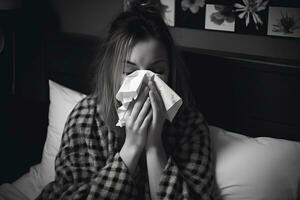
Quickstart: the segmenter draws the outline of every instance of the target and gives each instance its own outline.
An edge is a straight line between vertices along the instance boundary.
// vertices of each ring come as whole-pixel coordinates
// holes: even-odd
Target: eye
[[[164,74],[165,70],[153,70],[154,73],[160,74]]]
[[[134,72],[136,70],[131,70],[129,71],[124,71],[123,74],[127,76],[128,75]]]
[[[166,64],[166,62],[164,61],[160,61],[155,63],[150,67],[152,72],[159,74],[161,74],[161,75],[165,73],[166,73],[166,67],[167,69]]]
[[[136,64],[130,61],[125,61],[125,65],[123,69],[123,75],[127,75],[126,76],[132,73],[137,70],[137,68]]]
[[[158,67],[153,67],[151,71],[158,74],[164,74],[165,72],[165,68],[163,67],[156,66]]]

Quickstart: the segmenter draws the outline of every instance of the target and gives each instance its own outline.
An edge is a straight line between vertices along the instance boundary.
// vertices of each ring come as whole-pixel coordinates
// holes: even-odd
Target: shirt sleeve
[[[133,181],[129,171],[118,153],[115,154],[106,159],[106,155],[100,153],[99,155],[94,155],[93,149],[98,149],[101,151],[93,139],[86,140],[87,137],[95,137],[93,136],[87,136],[82,130],[82,125],[81,127],[71,122],[75,119],[71,117],[66,124],[62,139],[62,143],[58,154],[55,163],[56,174],[55,181],[48,184],[37,198],[38,200],[45,199],[49,200],[68,199],[76,200],[79,199],[107,199],[111,200],[120,199],[127,199],[133,196],[132,191]],[[85,119],[78,119],[77,121],[83,120]],[[85,123],[84,127],[88,127]],[[97,162],[97,165],[92,163]]]
[[[194,199],[209,200],[213,199],[214,178],[211,146],[208,127],[204,122],[201,113],[200,113],[195,116],[191,115],[186,121],[187,122],[185,128],[183,129],[184,135],[180,140],[173,154],[170,155],[161,176],[158,196],[162,199],[183,199],[187,200]]]

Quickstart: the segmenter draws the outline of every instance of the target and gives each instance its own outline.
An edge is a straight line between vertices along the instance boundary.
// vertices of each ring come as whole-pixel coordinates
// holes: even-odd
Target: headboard
[[[193,50],[188,49],[183,52],[187,65],[190,69],[193,83],[192,87],[198,103],[202,111],[205,115],[209,123],[235,132],[254,137],[264,136],[292,140],[300,141],[300,61],[286,64],[257,60],[253,58],[249,59],[227,55],[221,55],[217,53]]]
[[[300,66],[299,62],[291,65],[262,61],[229,55],[223,55],[213,52],[192,50],[184,48],[180,48],[183,56],[191,75],[191,82],[192,90],[197,100],[199,107],[205,116],[209,124],[221,127],[228,130],[255,137],[262,136],[286,139],[300,141]],[[46,78],[49,78],[71,88],[88,94],[91,90],[89,83],[91,79],[91,64],[97,48],[101,42],[96,37],[78,34],[69,34],[65,33],[46,38],[44,54],[44,58]],[[44,90],[47,86],[47,80],[44,80],[45,86]]]
[[[96,55],[96,50],[101,44],[101,40],[96,37],[78,34],[60,34],[58,35],[53,35],[47,38],[45,44],[45,67],[48,78],[53,80],[66,86],[86,94],[90,93],[92,90],[91,79],[93,78],[93,74],[92,63]]]

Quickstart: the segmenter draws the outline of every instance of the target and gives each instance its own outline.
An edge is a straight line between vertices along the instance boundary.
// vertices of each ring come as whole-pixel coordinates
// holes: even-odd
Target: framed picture
[[[205,29],[215,30],[226,31],[234,32],[235,30],[235,15],[233,11],[233,6],[231,5],[211,4],[206,4],[205,25]]]
[[[219,31],[243,34],[274,36],[294,38],[300,38],[300,0],[218,0],[148,0],[148,3],[152,3],[156,5],[162,6],[162,15],[167,25],[171,27],[177,27],[194,29]],[[136,3],[140,0],[123,0],[125,9],[127,4],[132,2]]]
[[[188,28],[197,29],[204,29],[205,21],[205,0],[175,0],[175,26],[178,27]]]
[[[268,11],[268,5],[269,1],[267,0],[238,0],[233,4],[234,10],[235,14],[236,12],[235,32],[238,33],[252,34],[259,35],[264,35],[267,33]]]
[[[300,8],[282,7],[270,7],[269,10],[268,32],[267,34],[272,36],[291,37],[295,37],[300,38]]]

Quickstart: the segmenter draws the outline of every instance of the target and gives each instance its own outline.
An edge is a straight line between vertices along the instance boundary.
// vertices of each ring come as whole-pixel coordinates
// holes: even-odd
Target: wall
[[[288,38],[283,38],[263,36],[248,35],[229,33],[220,32],[214,31],[205,31],[189,29],[177,28],[172,28],[171,30],[174,37],[179,45],[190,47],[230,52],[246,54],[259,56],[263,56],[276,58],[298,60],[300,63],[300,39]]]
[[[182,46],[221,51],[263,56],[285,59],[300,60],[300,39],[280,38],[261,36],[247,35],[210,31],[198,30],[179,28],[171,28],[171,32],[178,44]],[[100,35],[101,37],[105,37],[105,33],[108,25],[112,18],[117,15],[122,8],[122,0],[90,0],[86,1],[78,0],[50,0],[52,3],[61,21],[61,30],[65,32],[72,32],[89,34],[94,35]]]
[[[122,9],[122,0],[68,0],[49,0],[52,4],[57,16],[60,20],[61,27],[61,31],[66,32],[71,32],[87,34],[94,35],[98,35],[104,37],[109,24],[113,19]]]

